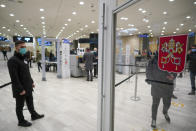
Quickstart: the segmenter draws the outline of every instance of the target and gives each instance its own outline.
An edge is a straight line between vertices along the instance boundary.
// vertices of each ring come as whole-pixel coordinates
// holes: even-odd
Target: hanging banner
[[[188,40],[188,35],[177,35],[179,36],[174,36],[160,37],[159,51],[158,64],[160,69],[165,71],[178,73],[182,72],[185,66],[186,57],[187,43],[188,45],[187,38]]]

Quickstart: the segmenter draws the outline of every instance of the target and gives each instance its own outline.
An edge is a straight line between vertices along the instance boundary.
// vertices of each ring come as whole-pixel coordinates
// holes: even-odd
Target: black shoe
[[[195,91],[190,91],[192,92],[188,93],[188,95],[195,95]]]
[[[19,122],[18,125],[18,126],[25,127],[29,127],[33,124],[25,120],[23,122]]]
[[[174,95],[172,95],[173,100],[174,99],[176,99],[178,98]]]
[[[39,115],[40,114],[34,114],[36,115],[32,115],[31,118],[33,120],[35,120],[43,118],[45,116],[43,114]]]
[[[167,114],[168,113],[164,114],[166,120],[169,124],[171,121],[169,115]]]
[[[154,129],[156,129],[156,120],[152,120],[151,127]]]

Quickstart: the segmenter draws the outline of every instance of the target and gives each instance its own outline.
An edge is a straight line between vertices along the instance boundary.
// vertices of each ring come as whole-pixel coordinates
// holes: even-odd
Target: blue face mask
[[[26,54],[26,48],[20,48],[19,53],[22,55]]]

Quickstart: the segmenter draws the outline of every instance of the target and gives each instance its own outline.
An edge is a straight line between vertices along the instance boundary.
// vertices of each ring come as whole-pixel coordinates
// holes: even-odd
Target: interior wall
[[[131,48],[130,52],[133,56],[134,52],[134,50],[138,50],[142,47],[140,47],[141,43],[140,45],[140,40],[138,36],[136,35],[132,36],[125,36],[121,37],[123,50],[124,51],[122,51],[124,55],[126,51],[126,45],[129,44]]]
[[[80,48],[85,48],[83,49],[90,48],[90,44],[88,43],[82,43],[81,45],[80,43]]]
[[[156,37],[150,37],[149,40],[149,48],[152,53],[155,53],[157,51],[158,47],[158,38]]]

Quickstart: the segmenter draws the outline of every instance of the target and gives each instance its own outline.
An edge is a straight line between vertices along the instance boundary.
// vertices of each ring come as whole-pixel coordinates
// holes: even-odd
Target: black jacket
[[[176,73],[168,73],[170,72],[160,70],[158,66],[158,58],[154,57],[156,58],[151,59],[148,64],[146,71],[146,75],[147,79],[151,85],[151,95],[157,97],[171,97],[173,95],[174,85],[174,80],[170,80],[166,77],[172,74],[175,78],[176,77]]]
[[[13,97],[15,97],[19,96],[20,93],[24,90],[26,91],[26,95],[30,95],[32,93],[33,89],[32,87],[33,81],[31,77],[31,75],[29,70],[28,63],[27,65],[24,61],[24,56],[20,55],[20,54],[15,52],[14,56],[9,59],[8,62],[8,68],[11,80],[12,81],[12,85]]]
[[[196,74],[196,50],[195,52],[191,52],[188,56],[187,60],[189,61],[189,69],[191,72],[195,72]]]

